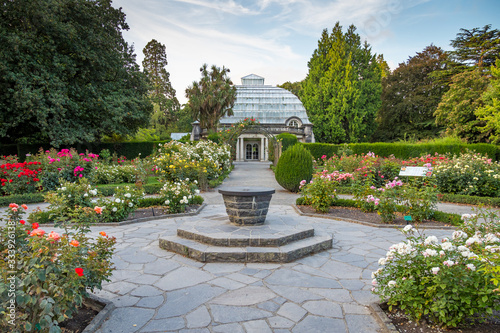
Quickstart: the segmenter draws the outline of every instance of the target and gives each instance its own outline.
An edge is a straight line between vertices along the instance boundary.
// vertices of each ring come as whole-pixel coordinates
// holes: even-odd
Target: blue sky
[[[432,43],[446,50],[450,50],[450,42],[462,28],[470,29],[491,23],[493,29],[500,29],[500,0],[294,0],[258,0],[252,1],[232,0],[113,0],[113,7],[122,7],[131,30],[123,32],[125,39],[136,48],[137,61],[140,65],[143,58],[142,49],[153,38],[166,45],[169,72],[173,86],[181,103],[187,102],[184,93],[187,86],[200,78],[199,68],[205,63],[228,67],[234,84],[240,84],[240,77],[253,73],[266,78],[266,84],[275,85],[285,82],[302,80],[307,74],[307,63],[316,47],[322,31],[325,27],[330,31],[338,20],[345,30],[351,23],[355,25],[360,36],[370,44],[374,53],[382,54],[392,69]]]

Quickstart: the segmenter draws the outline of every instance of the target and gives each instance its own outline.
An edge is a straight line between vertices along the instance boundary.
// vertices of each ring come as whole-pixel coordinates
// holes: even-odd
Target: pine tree
[[[144,47],[143,52],[145,57],[142,63],[144,70],[148,77],[151,85],[149,95],[153,104],[157,105],[161,116],[158,119],[161,124],[165,125],[177,120],[180,105],[175,95],[176,93],[171,84],[170,79],[170,75],[166,69],[167,63],[166,46],[153,39]]]
[[[359,35],[355,33],[356,28],[351,24],[346,33],[342,33],[342,28],[338,22],[329,34],[327,29],[323,30],[322,35],[314,52],[308,64],[309,72],[303,84],[303,89],[300,97],[308,113],[308,117],[314,125],[313,129],[316,140],[320,142],[335,143],[367,141],[375,129],[375,118],[376,112],[380,105],[381,83],[381,68],[367,43],[362,44]]]

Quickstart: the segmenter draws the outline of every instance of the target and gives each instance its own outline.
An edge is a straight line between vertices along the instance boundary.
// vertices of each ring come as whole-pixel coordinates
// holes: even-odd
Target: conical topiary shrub
[[[302,180],[311,181],[313,170],[313,157],[309,151],[300,144],[295,144],[295,145],[287,149],[281,156],[276,166],[275,175],[277,181],[281,186],[290,191],[295,192],[299,190],[300,183]]]

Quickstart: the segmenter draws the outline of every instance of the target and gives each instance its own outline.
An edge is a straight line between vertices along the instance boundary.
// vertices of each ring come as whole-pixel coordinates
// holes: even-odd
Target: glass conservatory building
[[[236,149],[236,161],[268,161],[269,147],[269,137],[285,132],[296,135],[300,142],[315,142],[312,130],[312,125],[309,121],[306,111],[300,100],[288,90],[264,84],[264,78],[253,74],[241,78],[242,84],[235,86],[237,90],[235,103],[233,109],[233,116],[227,116],[220,119],[219,128],[223,129],[247,118],[254,118],[261,123],[259,127],[249,129],[238,137]],[[198,133],[202,132],[198,128]]]

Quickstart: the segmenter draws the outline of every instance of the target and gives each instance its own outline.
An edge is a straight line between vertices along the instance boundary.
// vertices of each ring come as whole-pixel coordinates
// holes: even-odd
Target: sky
[[[194,81],[201,79],[199,68],[205,63],[231,69],[229,75],[234,84],[241,84],[241,77],[252,74],[264,77],[267,86],[303,80],[309,71],[307,65],[325,28],[330,32],[338,20],[345,31],[353,23],[359,35],[371,45],[373,54],[382,54],[392,70],[431,44],[451,51],[450,41],[454,39],[461,28],[470,29],[491,24],[493,29],[500,29],[500,0],[270,0],[112,0],[113,7],[122,8],[130,29],[123,32],[124,39],[135,48],[137,62],[140,66],[144,57],[142,51],[146,44],[153,39],[165,45],[171,82],[181,103],[186,103],[185,90]]]

